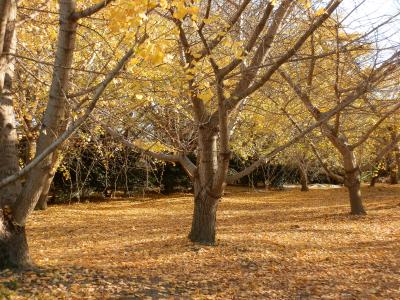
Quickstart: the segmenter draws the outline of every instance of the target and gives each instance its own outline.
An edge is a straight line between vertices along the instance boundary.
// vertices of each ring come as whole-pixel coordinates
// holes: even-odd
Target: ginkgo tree
[[[364,144],[378,127],[387,119],[400,111],[400,105],[398,92],[391,93],[389,97],[386,91],[396,91],[400,53],[395,49],[389,57],[382,59],[379,49],[374,51],[367,46],[356,51],[342,53],[338,50],[346,43],[357,43],[361,38],[347,35],[342,30],[340,21],[332,19],[326,25],[333,33],[333,37],[323,39],[317,38],[321,31],[316,33],[316,38],[311,40],[310,51],[311,58],[307,63],[306,73],[303,66],[300,73],[298,64],[294,63],[278,72],[290,88],[288,95],[293,92],[303,104],[305,108],[317,122],[323,116],[325,111],[338,104],[352,99],[355,104],[338,113],[332,122],[322,122],[321,132],[341,154],[344,176],[338,176],[348,190],[352,214],[366,214],[361,197],[361,167],[356,155],[357,148]],[[328,45],[337,49],[333,59],[320,59],[316,56],[318,50]],[[368,45],[364,40],[363,44]],[[365,60],[365,63],[358,63]],[[372,113],[365,113],[372,110]]]
[[[55,164],[54,153],[61,145],[70,136],[87,120],[106,88],[120,72],[138,48],[147,38],[146,30],[141,30],[137,26],[133,38],[127,40],[123,52],[122,58],[117,59],[112,68],[104,73],[102,77],[92,83],[93,85],[86,89],[87,96],[74,111],[70,102],[71,80],[70,74],[73,67],[74,54],[80,21],[93,15],[109,5],[110,1],[101,1],[90,6],[78,8],[74,0],[62,0],[59,4],[59,25],[50,85],[46,109],[40,121],[40,127],[35,156],[23,169],[19,170],[18,163],[17,139],[15,115],[12,96],[12,85],[14,78],[14,64],[16,56],[17,35],[15,26],[17,14],[17,2],[12,0],[5,0],[0,3],[2,8],[1,13],[2,50],[1,54],[2,66],[1,105],[0,114],[2,134],[0,144],[1,159],[0,186],[0,267],[24,267],[30,265],[30,259],[25,230],[25,225],[38,200],[50,178]],[[138,12],[147,12],[148,6],[138,5],[139,9],[133,17],[143,19]],[[19,179],[26,174],[26,179],[22,189]]]
[[[262,158],[247,169],[231,177],[228,176],[229,161],[231,156],[230,134],[230,123],[238,116],[234,113],[244,101],[252,101],[251,97],[271,79],[278,69],[292,58],[307,40],[329,17],[339,5],[341,1],[330,1],[325,7],[321,4],[312,8],[307,1],[268,1],[254,2],[247,0],[239,4],[223,1],[202,1],[197,9],[193,3],[182,1],[163,2],[156,12],[162,19],[171,23],[170,30],[176,32],[175,56],[172,62],[175,74],[181,81],[180,85],[184,99],[175,100],[191,118],[196,138],[193,142],[196,146],[195,153],[197,158],[196,165],[188,159],[186,149],[180,149],[160,152],[143,149],[144,153],[157,159],[179,162],[193,181],[194,189],[194,210],[192,226],[189,237],[192,241],[207,244],[215,244],[216,215],[218,204],[222,196],[226,182],[230,182],[249,173],[266,160]],[[118,129],[103,123],[109,133],[121,138]],[[301,13],[312,10],[313,19],[301,19]],[[304,25],[304,30],[294,30],[296,23],[301,21]],[[243,28],[240,32],[241,37],[237,39],[237,27],[240,22]],[[138,149],[142,145],[123,141]],[[327,117],[333,116],[341,107],[337,107]],[[289,40],[284,38],[288,32],[294,36]],[[158,101],[154,96],[152,101]]]
[[[17,53],[14,23],[16,19],[16,0],[2,0],[0,40],[2,45],[0,77],[1,81],[0,139],[0,241],[0,261],[3,267],[28,265],[30,261],[24,227],[40,196],[46,194],[63,151],[63,144],[88,118],[95,129],[91,135],[108,134],[118,139],[123,146],[133,148],[157,160],[180,163],[194,184],[194,213],[189,237],[191,241],[206,244],[215,244],[217,207],[227,185],[250,173],[285,149],[298,142],[304,142],[304,136],[321,126],[325,135],[345,156],[345,171],[356,175],[345,179],[359,188],[359,174],[353,163],[354,154],[338,136],[326,135],[331,123],[340,121],[354,107],[359,108],[361,95],[372,95],[372,89],[387,88],[387,79],[397,71],[396,55],[371,67],[357,68],[357,55],[345,54],[358,50],[364,55],[371,49],[352,41],[353,37],[344,45],[336,43],[338,35],[319,34],[323,30],[329,33],[333,14],[343,1],[274,0],[250,1],[207,0],[203,1],[173,0],[76,2],[72,0],[59,0],[57,13],[53,11],[59,21],[57,37],[47,39],[55,44],[47,48],[43,55],[55,60],[49,64],[44,57],[32,58],[28,49],[37,49],[38,45],[25,44],[23,55]],[[29,105],[13,105],[14,60],[20,57],[20,87],[27,87],[26,78],[48,81],[48,90],[44,94],[39,88],[34,92],[41,97],[43,112],[34,116],[37,137],[35,153],[21,170],[18,165],[15,107],[21,119],[28,115]],[[299,122],[296,118],[286,119],[295,111],[290,107],[281,116],[268,120],[268,128],[260,126],[261,118],[248,109],[261,110],[286,100],[286,95],[300,100],[311,114],[302,116],[304,128],[292,125]],[[232,151],[245,148],[242,152],[258,159],[248,167],[233,174],[228,173]],[[382,106],[381,117],[369,118],[367,124],[372,126],[357,142],[360,146],[379,125],[398,108]],[[40,76],[24,73],[24,60],[41,65],[50,65],[51,73],[39,69]],[[324,76],[348,81],[339,98],[331,91],[332,85],[324,81]],[[304,83],[320,83],[317,105],[309,98],[315,95],[301,89]],[[330,76],[328,72],[343,64],[344,76]],[[31,28],[22,26],[20,30],[29,38],[35,43]],[[279,86],[282,93],[265,93]],[[314,72],[321,60],[323,65],[320,73]],[[311,53],[313,45],[319,45],[318,53]],[[375,93],[373,103],[379,103],[380,95]],[[357,207],[356,211],[364,211],[354,196]],[[20,179],[23,175],[26,179],[22,190]],[[291,128],[290,134],[284,132],[287,123]],[[256,147],[245,147],[246,143],[257,143]],[[51,0],[49,12],[57,7]],[[313,42],[318,33],[321,41]],[[351,195],[358,193],[357,189],[351,189]],[[303,71],[310,78],[304,80]]]

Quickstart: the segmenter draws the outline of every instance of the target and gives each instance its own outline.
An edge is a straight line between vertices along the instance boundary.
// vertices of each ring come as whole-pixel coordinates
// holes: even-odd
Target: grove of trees
[[[112,190],[124,190],[126,197],[139,183],[131,177],[138,173],[147,185],[184,185],[192,188],[194,205],[191,229],[188,236],[192,242],[210,245],[215,243],[218,206],[227,184],[238,184],[243,178],[271,170],[273,164],[295,169],[303,191],[307,191],[310,174],[322,174],[324,179],[343,185],[348,189],[350,213],[356,215],[366,214],[361,195],[361,183],[370,179],[373,186],[382,174],[393,184],[398,183],[400,163],[400,54],[398,34],[390,29],[399,25],[399,10],[355,26],[366,1],[322,0],[114,0],[77,1],[73,0],[0,0],[0,268],[30,266],[31,262],[25,227],[34,209],[46,209],[52,184],[67,190],[69,182],[78,198],[83,194],[84,185],[99,186],[106,196]],[[168,177],[178,178],[172,183],[167,183]],[[153,180],[158,176],[167,179]]]

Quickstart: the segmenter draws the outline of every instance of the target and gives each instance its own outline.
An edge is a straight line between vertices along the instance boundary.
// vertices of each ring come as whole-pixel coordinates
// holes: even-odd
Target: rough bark
[[[35,207],[35,210],[46,210],[48,206],[47,201],[48,203],[48,196],[51,186],[54,176],[55,175],[49,175],[46,180],[44,185],[42,188],[42,192],[37,203]]]
[[[216,215],[219,199],[215,198],[210,195],[208,195],[206,191],[200,191],[196,187],[195,190],[194,209],[191,230],[188,238],[193,242],[208,245],[215,245],[216,227]],[[195,184],[195,186],[202,187],[199,183]]]
[[[194,208],[191,231],[190,230],[189,239],[193,242],[209,245],[215,244],[216,218],[217,207],[222,194],[217,195],[213,193],[213,186],[218,163],[217,138],[215,129],[205,126],[199,130],[199,143],[198,147],[199,155],[197,164],[198,168],[194,178]]]
[[[25,268],[30,266],[31,264],[26,236],[25,227],[16,225],[12,221],[12,215],[7,212],[8,208],[3,208],[0,212],[0,269],[11,268]]]
[[[351,214],[356,215],[365,215],[366,212],[363,206],[361,195],[361,172],[353,151],[349,151],[343,154],[343,158],[345,171],[345,179],[344,184],[348,190],[350,202],[351,210]]]
[[[365,215],[366,213],[362,203],[361,192],[360,185],[361,187],[360,181],[357,175],[355,176],[350,176],[349,175],[348,180],[353,183],[346,185],[346,186],[348,190],[350,199],[351,209],[351,214],[356,215]]]
[[[397,165],[395,164],[393,164],[390,169],[390,181],[389,179],[390,184],[398,184],[398,178]]]

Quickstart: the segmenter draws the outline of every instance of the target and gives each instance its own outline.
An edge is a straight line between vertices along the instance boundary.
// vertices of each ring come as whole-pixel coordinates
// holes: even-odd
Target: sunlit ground
[[[305,193],[294,189],[283,191],[273,191],[238,189],[230,189],[220,204],[218,216],[218,244],[214,247],[206,247],[192,244],[186,238],[191,223],[192,203],[190,195],[176,195],[168,197],[138,198],[120,201],[59,206],[53,206],[44,212],[35,212],[28,226],[31,254],[39,269],[17,274],[9,272],[0,273],[0,293],[8,293],[12,299],[31,296],[44,299],[181,299],[400,299],[400,186],[381,186],[374,188],[364,187],[363,193],[368,214],[365,218],[348,216],[349,206],[345,189],[315,189]]]

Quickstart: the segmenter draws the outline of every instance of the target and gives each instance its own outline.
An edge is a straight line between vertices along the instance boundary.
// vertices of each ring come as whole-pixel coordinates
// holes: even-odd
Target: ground
[[[375,188],[362,188],[368,215],[364,217],[348,216],[349,205],[344,189],[325,189],[300,192],[296,189],[281,191],[258,191],[242,189],[230,189],[221,202],[218,215],[218,243],[215,247],[194,245],[186,239],[191,221],[192,203],[190,195],[176,195],[168,197],[137,198],[119,201],[53,206],[43,212],[35,212],[29,223],[28,233],[32,257],[38,267],[31,271],[16,273],[5,271],[0,273],[0,293],[6,299],[24,299],[28,297],[37,299],[400,299],[400,186],[379,186]]]

